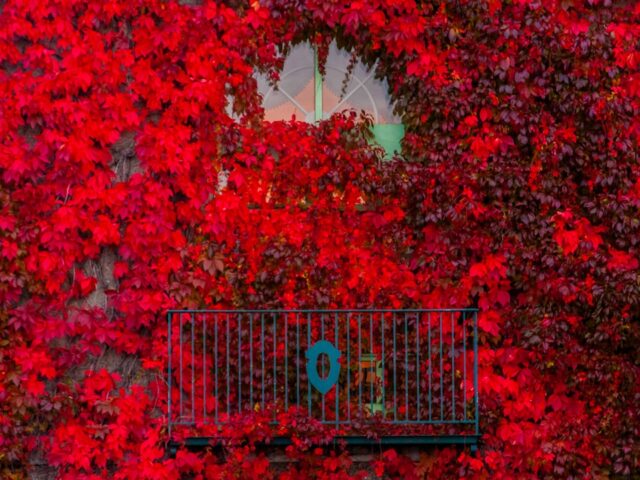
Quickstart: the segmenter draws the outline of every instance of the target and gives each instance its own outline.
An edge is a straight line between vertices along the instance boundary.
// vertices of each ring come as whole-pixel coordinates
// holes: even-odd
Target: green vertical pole
[[[317,122],[322,120],[323,112],[322,83],[322,77],[320,73],[319,67],[318,56],[318,51],[317,47],[314,47],[314,87],[315,85],[314,94],[314,120]]]

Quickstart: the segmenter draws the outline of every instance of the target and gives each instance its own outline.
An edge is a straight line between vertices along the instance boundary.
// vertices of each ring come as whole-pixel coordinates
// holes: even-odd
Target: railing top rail
[[[340,313],[359,312],[363,313],[396,312],[478,312],[478,308],[417,308],[381,309],[288,309],[284,308],[282,309],[173,309],[167,310],[167,313]]]

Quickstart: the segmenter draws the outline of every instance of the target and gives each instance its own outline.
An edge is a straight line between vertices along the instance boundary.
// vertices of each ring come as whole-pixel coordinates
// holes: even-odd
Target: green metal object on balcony
[[[260,413],[277,426],[281,414],[300,415],[333,426],[349,444],[458,444],[476,447],[479,435],[477,311],[473,309],[432,309],[382,310],[175,310],[168,312],[168,426],[170,439],[180,438],[191,447],[223,440],[210,433],[198,435],[197,428],[230,426],[242,415]],[[362,425],[374,425],[380,432],[380,439],[367,438]],[[277,441],[286,445],[288,440],[283,438]]]
[[[358,366],[359,382],[363,383],[365,391],[367,390],[367,386],[372,384],[375,386],[381,381],[383,374],[382,361],[377,359],[376,355],[372,353],[366,353],[362,355]],[[382,393],[378,391],[373,400],[367,404],[365,404],[365,408],[370,414],[374,415],[378,413],[383,413]]]

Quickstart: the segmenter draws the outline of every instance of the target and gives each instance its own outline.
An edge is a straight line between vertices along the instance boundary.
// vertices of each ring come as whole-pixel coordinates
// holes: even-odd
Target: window
[[[267,79],[263,74],[258,76],[258,89],[262,96],[266,120],[271,121],[295,119],[310,122],[329,118],[335,112],[351,109],[358,111],[363,110],[373,117],[374,123],[372,130],[375,142],[384,148],[388,156],[400,151],[400,142],[404,134],[404,128],[399,117],[393,114],[393,105],[389,95],[387,82],[374,79],[375,68],[369,69],[361,62],[357,62],[350,76],[347,71],[352,56],[347,52],[337,48],[335,42],[331,44],[326,64],[326,74],[323,78],[319,73],[317,57],[314,49],[307,43],[295,46],[286,59],[277,87],[270,86]],[[342,90],[347,77],[346,89]]]

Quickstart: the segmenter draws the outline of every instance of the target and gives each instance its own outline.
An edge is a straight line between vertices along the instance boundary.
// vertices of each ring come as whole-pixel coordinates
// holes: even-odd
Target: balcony
[[[350,444],[400,445],[405,444],[468,445],[475,451],[479,436],[477,309],[431,309],[381,310],[173,310],[168,312],[168,424],[170,443],[174,449],[181,443],[194,447],[225,441],[218,432],[244,416],[259,415],[277,432],[283,413],[289,418],[300,417],[333,427],[338,437]],[[290,440],[275,433],[270,443],[285,445]]]

